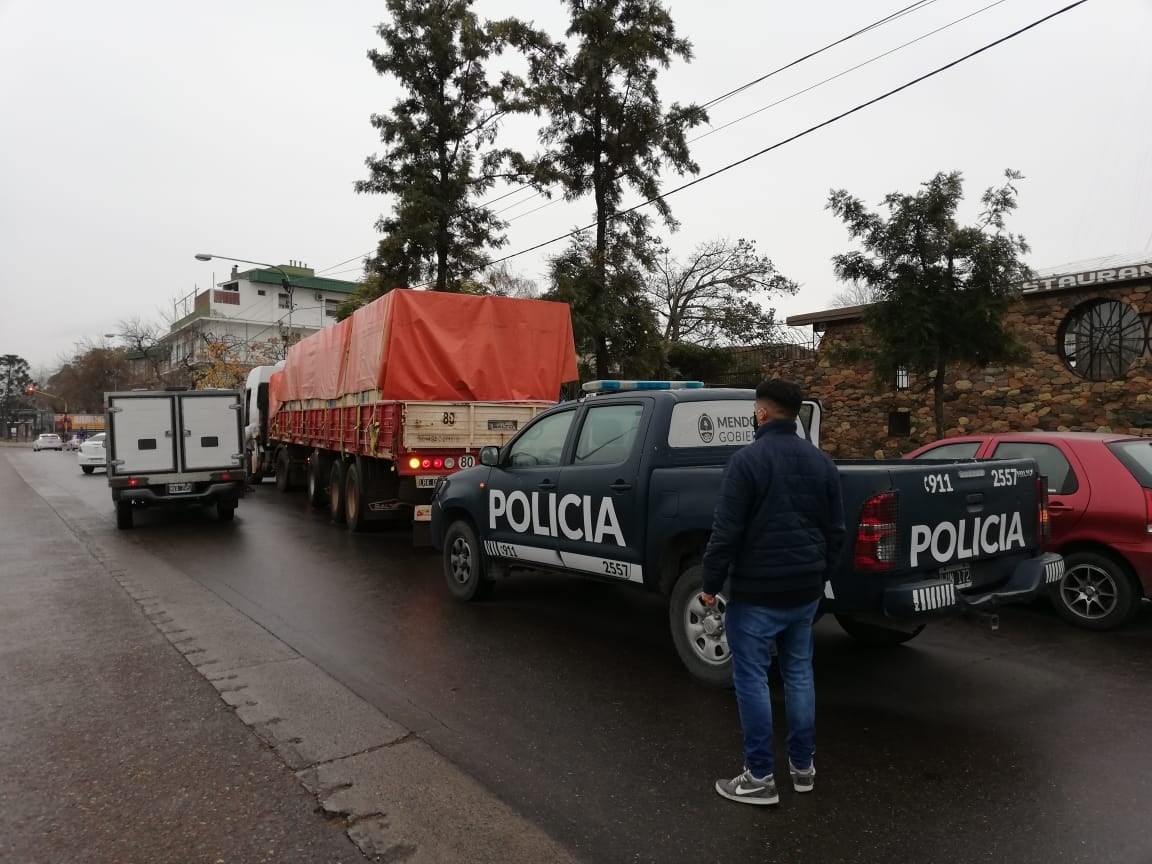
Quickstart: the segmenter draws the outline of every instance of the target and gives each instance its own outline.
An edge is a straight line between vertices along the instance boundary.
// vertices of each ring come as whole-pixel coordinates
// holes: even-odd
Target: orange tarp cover
[[[381,399],[420,401],[452,400],[469,401],[558,400],[561,384],[578,379],[570,312],[566,303],[399,289],[357,310],[349,319],[300,341],[290,349],[283,373],[273,376],[270,397],[277,402],[304,399],[329,399],[369,390],[379,390]]]

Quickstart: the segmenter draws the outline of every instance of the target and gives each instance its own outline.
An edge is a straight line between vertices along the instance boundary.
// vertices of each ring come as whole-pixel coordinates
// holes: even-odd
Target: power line
[[[810,52],[788,63],[722,94],[704,103],[700,107],[706,109],[722,102],[780,73],[861,35],[935,3],[938,0],[918,0],[820,48]],[[506,193],[467,209],[474,210],[489,206],[526,189],[532,188],[530,184],[525,184]],[[357,259],[369,256],[374,250],[370,249],[366,252],[317,271],[317,275],[334,269]],[[498,215],[542,195],[540,190],[533,195],[502,209],[493,215]],[[564,199],[554,199],[546,204],[508,220],[510,222],[539,211]],[[341,273],[353,272],[350,269]]]
[[[686,143],[694,143],[761,113],[829,83],[905,48],[915,44],[1006,2],[1008,0],[996,0],[994,2],[882,53],[851,67],[762,107],[727,122],[691,139]]]
[[[1014,38],[1089,1],[1077,0],[1072,3],[1029,24],[952,61],[886,92],[740,159],[628,208],[608,215],[608,220],[613,220],[704,182],[859,112],[975,57]],[[464,271],[461,275],[468,275],[576,236],[595,227],[595,222],[494,260],[485,265]],[[435,283],[426,282],[411,287],[423,288]]]

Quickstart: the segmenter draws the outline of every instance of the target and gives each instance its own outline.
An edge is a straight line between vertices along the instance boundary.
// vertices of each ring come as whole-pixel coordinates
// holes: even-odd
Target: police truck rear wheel
[[[332,522],[336,524],[344,524],[346,519],[345,502],[345,465],[340,459],[336,459],[332,465],[329,477],[329,509]]]
[[[857,619],[845,614],[835,614],[835,618],[845,632],[859,642],[866,645],[877,647],[894,646],[908,642],[920,634],[924,630],[924,625],[918,625],[907,631],[877,625]]]
[[[699,598],[703,588],[702,580],[703,568],[698,564],[687,568],[680,576],[671,593],[669,608],[670,625],[674,644],[682,662],[693,677],[705,685],[716,687],[730,687],[732,683],[731,656],[724,627],[725,620],[726,598],[724,594],[717,595],[717,603],[713,609],[706,608]]]
[[[492,595],[493,581],[487,577],[487,565],[475,531],[471,524],[463,520],[457,520],[449,526],[445,535],[443,556],[445,577],[451,594],[457,599],[465,602],[482,600]]]

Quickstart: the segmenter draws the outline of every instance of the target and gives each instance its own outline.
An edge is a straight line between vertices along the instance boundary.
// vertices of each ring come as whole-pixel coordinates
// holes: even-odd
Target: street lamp
[[[70,426],[68,418],[68,412],[67,401],[65,397],[44,390],[35,385],[29,385],[25,391],[28,396],[42,395],[61,400],[64,406],[64,418],[63,422],[66,433]]]
[[[287,293],[289,305],[288,314],[288,344],[291,345],[292,337],[292,315],[294,304],[293,286],[291,284],[288,274],[278,266],[256,261],[228,256],[219,255],[212,253],[196,253],[194,256],[196,260],[205,262],[217,259],[241,263],[245,263],[267,268],[279,272],[282,278],[282,286]]]

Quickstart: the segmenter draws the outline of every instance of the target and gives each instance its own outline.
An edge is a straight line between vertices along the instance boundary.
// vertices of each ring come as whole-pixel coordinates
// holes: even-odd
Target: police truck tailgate
[[[991,558],[1015,557],[1040,550],[1040,498],[1047,496],[1032,460],[997,460],[993,462],[921,463],[890,468],[890,479],[898,498],[918,506],[898,506],[900,548],[899,567],[926,572],[939,568],[940,576],[951,576],[956,588],[965,588],[984,580],[975,577],[971,563]]]

